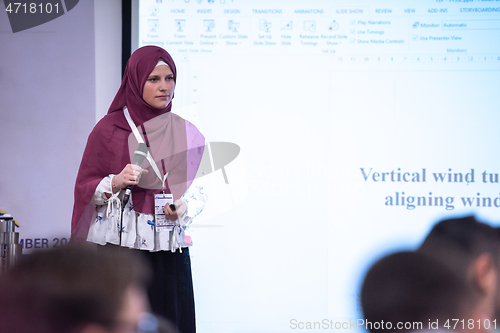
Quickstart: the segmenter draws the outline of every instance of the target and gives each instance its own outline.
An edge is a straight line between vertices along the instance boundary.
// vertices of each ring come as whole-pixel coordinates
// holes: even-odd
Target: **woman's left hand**
[[[185,202],[179,199],[174,201],[174,205],[176,206],[176,210],[174,211],[173,212],[169,205],[165,205],[164,208],[165,217],[171,221],[173,221],[177,220],[179,216],[183,214],[186,209],[186,207]]]

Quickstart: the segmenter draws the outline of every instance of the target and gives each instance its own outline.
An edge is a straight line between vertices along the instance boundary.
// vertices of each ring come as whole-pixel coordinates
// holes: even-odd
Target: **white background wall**
[[[2,157],[0,163],[0,209],[7,211],[20,223],[19,233],[22,239],[31,239],[38,247],[45,243],[51,246],[59,244],[61,238],[69,238],[73,201],[74,183],[87,137],[96,122],[96,72],[94,26],[94,1],[88,0],[79,2],[74,9],[52,21],[25,31],[12,33],[6,12],[0,9],[0,152]],[[98,45],[103,45],[109,41],[103,41]],[[107,76],[116,74],[108,71]],[[104,99],[99,93],[99,99]]]
[[[6,12],[0,11],[0,150],[2,158],[0,164],[3,176],[0,180],[0,209],[8,212],[20,223],[20,237],[26,244],[25,253],[30,251],[30,241],[34,247],[54,246],[60,244],[62,238],[69,238],[73,201],[74,183],[88,135],[97,121],[104,116],[121,82],[121,0],[99,1],[86,0],[79,2],[75,8],[59,18],[36,27],[17,33],[12,33]]]
[[[106,114],[111,103],[121,83],[121,72],[122,20],[122,9],[120,0],[114,0],[110,1],[95,1],[94,23],[95,29],[95,54],[96,98],[96,122]]]

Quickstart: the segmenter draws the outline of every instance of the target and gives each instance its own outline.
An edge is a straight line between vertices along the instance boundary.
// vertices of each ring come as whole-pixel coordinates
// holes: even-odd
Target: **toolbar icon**
[[[303,28],[306,31],[315,32],[316,30],[316,21],[312,20],[306,20],[308,21],[304,21]]]
[[[259,29],[266,32],[270,32],[270,29],[272,25],[272,23],[265,20],[266,19],[261,19],[259,22]]]
[[[208,28],[207,29],[206,32],[212,32],[212,30],[215,26],[215,24],[214,20],[204,20],[204,27]]]
[[[293,30],[293,21],[281,21],[281,30]]]
[[[177,32],[183,32],[182,28],[185,27],[185,19],[177,19],[176,21],[175,19],[175,24],[178,28]]]
[[[331,31],[335,31],[339,29],[339,25],[335,20],[330,24],[329,29]]]
[[[150,9],[149,7],[150,16],[157,16],[158,12],[159,12],[159,8],[157,7],[151,7]]]
[[[238,32],[237,30],[239,27],[239,22],[234,22],[233,20],[229,20],[228,23],[228,29],[234,32]]]
[[[156,32],[159,26],[159,24],[158,20],[148,20],[148,27],[150,28],[150,32]]]

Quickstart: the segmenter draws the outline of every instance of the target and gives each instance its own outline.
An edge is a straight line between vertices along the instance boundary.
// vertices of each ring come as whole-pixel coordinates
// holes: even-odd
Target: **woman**
[[[190,238],[184,236],[184,231],[193,218],[203,209],[206,198],[201,187],[193,183],[203,154],[204,138],[195,126],[171,112],[176,80],[176,67],[170,55],[164,50],[155,46],[145,46],[135,51],[129,59],[121,86],[106,115],[95,127],[89,137],[75,185],[75,199],[72,223],[72,240],[85,240],[102,245],[113,244],[141,250],[153,266],[153,280],[148,292],[153,310],[173,321],[183,333],[195,332],[194,303],[189,253]],[[148,159],[140,165],[131,164],[139,142],[145,142],[149,147]],[[161,193],[172,194],[175,210],[166,204],[163,211],[166,216],[161,216],[161,209],[155,213],[155,208],[160,202],[157,198]],[[122,201],[126,186],[133,186],[130,200],[124,206]]]

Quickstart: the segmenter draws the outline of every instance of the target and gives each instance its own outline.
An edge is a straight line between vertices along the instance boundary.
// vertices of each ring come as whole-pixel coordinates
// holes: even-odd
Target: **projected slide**
[[[173,109],[200,127],[208,141],[231,142],[241,147],[239,156],[225,167],[229,185],[220,170],[204,177],[213,196],[195,229],[193,260],[198,326],[202,332],[293,332],[312,322],[342,322],[363,317],[359,307],[359,283],[368,266],[380,256],[397,249],[414,249],[437,219],[468,214],[492,223],[500,223],[500,156],[495,149],[500,141],[498,88],[500,84],[500,1],[449,2],[440,0],[410,1],[249,1],[237,0],[139,1],[138,46],[157,44],[171,53],[177,65],[179,75]]]
[[[358,287],[359,279],[365,266],[385,251],[417,243],[427,230],[429,222],[441,217],[476,211],[497,222],[500,211],[500,194],[498,181],[500,156],[495,153],[491,142],[500,142],[494,114],[498,107],[495,103],[496,85],[500,78],[499,71],[437,71],[394,71],[332,72],[331,139],[329,197],[331,201],[329,235],[329,296],[336,305],[329,309],[330,316],[348,316],[353,307],[346,306],[345,299],[352,298],[353,305],[357,300],[353,297]],[[339,266],[343,268],[343,274],[335,274]],[[467,87],[463,93],[457,92],[458,87]],[[364,98],[357,97],[361,90]]]

